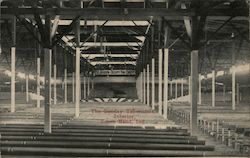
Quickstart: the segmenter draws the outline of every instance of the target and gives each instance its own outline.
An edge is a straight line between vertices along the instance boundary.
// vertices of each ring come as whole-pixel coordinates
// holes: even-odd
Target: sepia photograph
[[[250,154],[250,0],[0,0],[0,158],[67,158],[100,157],[174,157],[249,158]]]

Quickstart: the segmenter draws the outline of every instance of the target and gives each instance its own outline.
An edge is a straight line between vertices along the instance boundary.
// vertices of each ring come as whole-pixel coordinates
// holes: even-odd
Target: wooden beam
[[[177,18],[182,18],[183,20],[183,16],[189,16],[200,15],[208,14],[208,16],[215,16],[219,17],[232,16],[248,16],[248,9],[211,9],[208,13],[202,10],[199,14],[195,14],[195,10],[193,9],[180,9],[152,8],[127,8],[127,14],[123,14],[124,10],[123,8],[18,8],[14,9],[10,8],[2,8],[0,12],[4,15],[11,15],[15,14],[22,15],[32,15],[35,13],[34,12],[40,15],[43,15],[48,14],[52,16],[58,15],[62,16],[62,20],[66,15],[69,19],[69,17],[81,15],[82,18],[95,19],[98,15],[99,19],[99,20],[104,19],[127,19],[133,17],[132,19],[138,19],[136,18],[146,19],[150,19],[150,16],[159,17],[163,17],[168,18],[166,17]]]

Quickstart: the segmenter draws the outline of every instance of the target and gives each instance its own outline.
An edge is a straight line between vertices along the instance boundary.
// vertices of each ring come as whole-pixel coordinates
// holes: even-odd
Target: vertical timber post
[[[213,68],[212,73],[212,107],[215,107],[215,89],[216,88],[215,81],[215,71]]]
[[[26,82],[26,103],[30,102],[29,101],[29,76],[28,71],[25,76]]]
[[[37,104],[37,108],[40,108],[40,57],[38,57],[37,60],[37,97],[38,95]]]
[[[74,104],[75,100],[75,74],[76,73],[72,72],[72,101]]]
[[[198,93],[198,104],[201,105],[201,83],[202,81],[201,74],[199,74],[199,80]]]
[[[184,79],[182,77],[181,82],[181,97],[185,96],[184,95]]]
[[[191,33],[192,31],[191,38],[191,49],[192,47],[191,56],[191,71],[190,75],[191,85],[191,93],[190,102],[191,106],[190,113],[190,130],[192,135],[193,135],[197,134],[198,130],[198,119],[197,114],[198,96],[198,82],[199,74],[198,76],[199,66],[199,60],[198,56],[199,50],[199,39],[200,41],[199,33],[202,29],[203,28],[199,29],[199,21],[197,16],[192,16],[194,17],[191,17],[192,28]]]
[[[45,115],[44,120],[45,118],[44,131],[46,133],[51,133],[51,113],[50,109],[51,103],[51,85],[51,59],[52,54],[51,49],[47,48],[45,48],[44,51],[44,58],[47,60],[44,60],[44,65],[45,83]]]
[[[44,113],[45,111],[44,118],[44,133],[50,133],[52,132],[51,125],[51,72],[52,56],[51,43],[50,30],[51,32],[51,19],[49,15],[45,15],[45,29],[46,37],[49,38],[45,40],[47,41],[43,41],[46,43],[46,48],[44,48],[44,65],[45,83],[45,98]]]
[[[69,102],[67,100],[67,92],[68,94],[67,89],[67,67],[65,67],[64,70],[64,103],[65,103]]]
[[[84,99],[88,98],[86,96],[86,77],[84,73],[83,80],[83,89]]]
[[[156,109],[155,108],[155,60],[156,59],[152,58],[152,83],[151,81],[152,87],[152,95],[151,93],[152,99],[151,98],[152,101],[151,102],[152,110]]]
[[[197,123],[197,98],[198,80],[198,50],[193,50],[191,53],[191,116],[191,123],[190,121],[191,128],[191,132],[192,134],[196,134],[198,130]]]
[[[75,61],[76,59],[75,64],[76,62],[75,67],[75,85],[76,83],[75,90],[75,117],[78,118],[80,113],[80,63],[81,65],[80,60],[80,52],[81,54],[80,49],[80,23],[79,18],[76,22],[75,32],[76,44],[76,52]]]
[[[159,49],[159,56],[158,69],[159,67],[158,76],[158,80],[159,78],[158,85],[158,104],[159,114],[162,115],[162,60],[163,56],[162,49]]]
[[[68,81],[67,76],[67,63],[68,65],[67,60],[67,56],[65,51],[64,53],[64,103],[67,103],[68,102],[67,98],[68,99],[67,84]]]
[[[149,76],[150,72],[149,74],[149,67],[150,69],[149,64],[147,64],[147,76],[146,74],[147,78],[147,105],[150,106],[150,90],[149,92],[150,88],[149,85],[150,87],[149,79],[150,77]]]
[[[94,87],[94,77],[92,75],[91,84],[91,88],[93,91]]]
[[[235,42],[233,42],[232,55],[232,110],[235,110],[236,104],[236,69],[235,62],[236,58],[235,57]],[[234,34],[232,34],[233,39],[234,38]]]
[[[11,53],[11,108],[10,108],[12,113],[15,112],[15,72],[16,74],[15,70],[16,54],[16,19],[17,18],[13,17],[13,27],[12,36],[12,40],[13,44],[12,42]]]
[[[143,70],[143,103],[146,104],[146,76],[145,67]]]
[[[53,94],[54,98],[54,104],[57,104],[57,83],[56,82],[57,76],[56,72],[57,74],[57,68],[55,63],[53,66],[54,73],[53,71],[54,76],[54,80],[53,85],[54,83],[53,88],[54,88],[53,92],[54,90],[54,96]]]
[[[87,95],[89,98],[90,90],[90,77],[88,73],[87,82],[88,82],[87,85]]]
[[[191,87],[191,76],[189,76],[188,79],[188,90],[189,98],[189,102],[191,102],[191,94],[192,96]]]
[[[237,105],[239,105],[240,101],[240,89],[239,85],[240,87],[239,83],[236,84],[237,86],[236,85],[237,89],[236,93],[237,99]]]
[[[165,119],[167,119],[168,101],[168,67],[169,61],[168,59],[169,55],[169,51],[168,49],[164,49],[164,94],[163,92],[164,96],[164,102],[163,106],[164,104],[163,113],[164,111],[163,115]]]
[[[143,73],[141,71],[140,76],[140,87],[141,91],[140,89],[141,95],[140,94],[141,99],[142,104],[143,102],[143,92],[144,94],[143,89]]]

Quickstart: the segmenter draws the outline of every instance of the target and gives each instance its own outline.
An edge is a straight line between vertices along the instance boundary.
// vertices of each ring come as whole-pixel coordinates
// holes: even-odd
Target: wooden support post
[[[51,125],[52,127],[51,120],[51,79],[52,61],[52,56],[51,43],[51,39],[52,39],[50,35],[51,29],[51,19],[50,15],[45,15],[45,23],[44,27],[45,31],[44,31],[47,38],[45,41],[42,41],[45,43],[44,54],[44,68],[45,84],[44,89],[45,95],[44,104],[44,133],[50,133],[52,132]]]
[[[44,51],[44,58],[47,60],[44,60],[44,65],[45,83],[45,104],[44,109],[45,107],[44,128],[44,132],[47,133],[51,133],[51,108],[50,110],[51,102],[51,65],[52,53],[51,49],[47,48],[45,48]]]
[[[75,117],[77,118],[79,117],[80,109],[80,47],[77,47],[76,50],[76,58],[75,73],[76,77],[75,78],[76,87],[75,85]]]
[[[164,49],[164,102],[163,106],[164,104],[164,108],[163,110],[164,114],[163,115],[165,119],[167,119],[168,101],[168,67],[169,61],[168,59],[169,55],[169,51],[168,49]]]
[[[86,90],[86,77],[84,75],[83,80],[83,89],[84,99],[87,99]]]
[[[235,110],[236,98],[235,96],[236,92],[236,84],[235,69],[235,65],[233,65],[232,70],[232,110]]]
[[[163,56],[162,49],[159,49],[159,58],[158,67],[159,65],[158,69],[159,67],[158,76],[158,80],[159,78],[158,85],[158,104],[159,114],[162,114],[162,62]]]
[[[76,83],[75,88],[75,118],[78,118],[80,114],[80,103],[81,95],[80,97],[81,91],[80,93],[81,88],[80,85],[81,87],[80,76],[80,69],[81,65],[80,60],[81,53],[80,48],[80,20],[78,19],[75,24],[75,34],[76,46],[75,51],[76,49],[75,58],[75,85]]]
[[[53,67],[54,73],[53,71],[54,77],[54,84],[53,82],[54,87],[53,85],[54,91],[53,89],[54,92],[54,96],[53,94],[54,98],[54,104],[57,104],[57,82],[56,84],[57,76],[56,72],[57,74],[57,68],[55,63]]]
[[[185,96],[184,95],[184,79],[182,77],[181,82],[181,97]]]
[[[26,103],[30,102],[29,101],[29,75],[27,72],[25,76],[26,84]]]
[[[75,74],[76,73],[72,72],[72,101],[74,104],[75,100]]]
[[[155,60],[156,59],[152,58],[152,64],[151,62],[152,66],[152,80],[151,85],[152,83],[152,92],[151,96],[152,96],[151,100],[153,100],[151,102],[152,110],[156,109],[155,108]]]
[[[93,91],[94,87],[94,78],[92,78],[91,81],[91,88]]]
[[[65,103],[69,102],[67,100],[67,92],[68,94],[67,89],[67,69],[65,66],[64,71],[64,103]]]
[[[11,106],[10,110],[12,113],[15,112],[15,72],[16,74],[15,70],[16,54],[16,19],[14,16],[13,21],[13,29],[12,34],[13,44],[11,48]]]
[[[191,120],[190,124],[191,126],[191,132],[192,134],[196,134],[198,131],[197,122],[197,99],[198,81],[198,50],[193,50],[191,53],[191,116],[190,114]]]
[[[215,89],[216,88],[215,81],[215,70],[212,70],[212,107],[215,107]]]
[[[146,104],[146,80],[145,67],[143,70],[143,103]]]
[[[37,100],[37,108],[40,108],[40,58],[37,58],[37,79],[36,77],[37,83],[37,95],[39,98]]]
[[[147,64],[147,75],[146,73],[147,79],[146,77],[147,81],[147,101],[146,102],[149,107],[150,105],[150,90],[149,92],[150,89],[149,84],[150,86],[149,77],[150,79],[149,74],[150,74],[149,71],[149,64]]]
[[[11,102],[10,109],[11,113],[15,112],[15,72],[16,74],[15,70],[16,54],[16,18],[14,15],[13,19],[12,32],[12,39],[11,56]]]
[[[141,88],[140,92],[142,92],[140,94],[142,104],[143,102],[143,92],[144,94],[143,89],[143,73],[141,71],[140,76],[140,90]]]
[[[233,40],[232,47],[233,45],[232,52],[232,110],[235,110],[236,106],[236,65],[235,67],[236,60],[235,54],[236,55],[235,51],[236,53],[235,49],[236,51],[235,47],[235,43]],[[234,37],[234,34],[232,34],[232,37]]]
[[[199,74],[199,83],[198,90],[199,88],[198,93],[198,104],[201,105],[201,85],[202,79],[201,78],[201,74]]]
[[[189,76],[188,79],[189,85],[188,83],[188,88],[189,92],[188,90],[189,97],[189,101],[191,104],[191,97],[192,93],[191,88],[191,76]]]
[[[87,79],[87,83],[88,81],[87,86],[87,94],[89,98],[90,90],[90,77],[88,75]]]

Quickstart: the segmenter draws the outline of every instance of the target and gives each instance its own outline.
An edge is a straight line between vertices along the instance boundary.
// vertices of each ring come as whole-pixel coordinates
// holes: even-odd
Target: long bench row
[[[233,148],[240,151],[243,155],[250,155],[250,123],[249,125],[250,120],[247,116],[247,111],[242,114],[241,115],[242,111],[241,113],[240,111],[238,116],[237,111],[232,114],[231,111],[228,115],[224,110],[224,113],[218,112],[217,108],[213,109],[210,109],[209,113],[213,113],[211,114],[213,115],[207,114],[207,111],[200,108],[199,110],[198,119],[198,125],[202,132],[214,137],[217,141],[219,141],[224,144]],[[170,106],[168,109],[168,118],[175,121],[175,122],[179,124],[186,125],[188,128],[190,121],[190,115],[187,111],[191,108],[187,106],[184,106],[178,107],[178,105],[176,106]],[[208,109],[206,106],[204,109]]]
[[[176,128],[176,127],[161,129],[157,129],[150,127],[143,128],[138,126],[121,126],[87,125],[82,119],[74,119],[73,115],[56,113],[52,114],[52,133],[48,134],[43,132],[43,124],[41,123],[36,124],[31,123],[33,119],[36,122],[43,122],[43,118],[40,111],[36,111],[35,113],[25,112],[18,112],[11,114],[5,114],[1,116],[1,119],[8,121],[10,119],[14,121],[23,119],[23,123],[13,123],[9,124],[4,121],[0,123],[1,143],[0,141],[2,158],[9,157],[70,157],[113,156],[151,157],[183,156],[217,156],[221,153],[216,153],[213,146],[205,145],[205,140],[198,140],[196,136],[191,136],[186,129]],[[24,118],[31,121],[27,122]]]

